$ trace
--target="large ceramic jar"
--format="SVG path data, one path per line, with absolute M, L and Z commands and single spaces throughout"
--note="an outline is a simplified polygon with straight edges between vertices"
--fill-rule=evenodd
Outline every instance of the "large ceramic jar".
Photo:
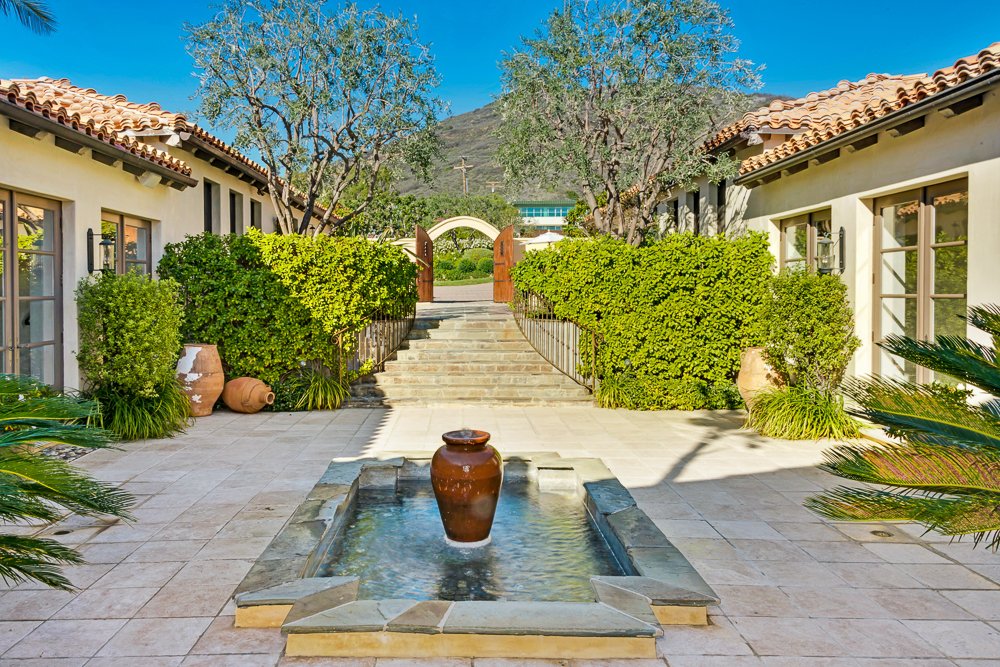
M 452 541 L 467 546 L 474 546 L 488 542 L 502 483 L 503 469 L 502 458 L 495 448 L 488 444 L 490 433 L 468 429 L 446 433 L 441 436 L 445 443 L 433 456 L 431 467 L 431 480 L 447 538 Z
M 236 412 L 252 414 L 258 412 L 266 406 L 274 404 L 275 395 L 269 386 L 259 379 L 248 377 L 241 377 L 226 382 L 222 394 L 222 400 L 228 408 Z
M 742 352 L 740 368 L 737 379 L 737 386 L 740 394 L 749 410 L 757 393 L 763 390 L 779 387 L 783 385 L 781 379 L 764 358 L 764 347 L 750 347 Z
M 184 352 L 177 364 L 177 378 L 190 401 L 192 416 L 206 416 L 212 413 L 214 405 L 222 393 L 224 385 L 224 375 L 221 360 L 216 345 L 198 344 L 185 344 Z

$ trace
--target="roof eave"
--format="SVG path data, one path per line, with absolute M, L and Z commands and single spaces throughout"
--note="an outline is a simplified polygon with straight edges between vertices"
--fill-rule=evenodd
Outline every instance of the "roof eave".
M 818 156 L 826 154 L 852 144 L 866 137 L 884 130 L 888 130 L 908 121 L 925 115 L 936 110 L 954 105 L 962 100 L 979 95 L 1000 82 L 1000 69 L 991 71 L 909 105 L 869 123 L 863 125 L 763 167 L 739 176 L 734 180 L 734 184 L 754 187 L 758 181 L 773 180 L 781 175 L 781 172 Z
M 12 103 L 7 99 L 0 96 L 0 113 L 25 126 L 36 128 L 63 140 L 62 147 L 69 149 L 74 146 L 91 149 L 94 160 L 108 164 L 120 160 L 123 170 L 137 176 L 148 172 L 160 177 L 160 183 L 179 189 L 198 185 L 196 180 L 170 168 L 154 162 L 67 126 L 57 121 L 32 112 Z

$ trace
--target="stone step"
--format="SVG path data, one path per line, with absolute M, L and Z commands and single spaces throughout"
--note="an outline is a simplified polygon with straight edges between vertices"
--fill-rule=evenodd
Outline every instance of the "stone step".
M 430 338 L 419 340 L 410 340 L 405 343 L 406 349 L 417 350 L 441 350 L 458 352 L 476 350 L 517 351 L 526 352 L 535 351 L 525 339 L 515 340 L 442 340 Z
M 516 323 L 513 319 L 508 318 L 500 320 L 437 319 L 416 319 L 412 328 L 416 329 L 432 330 L 443 329 L 482 330 L 508 330 L 510 329 L 519 330 Z
M 525 340 L 523 334 L 517 328 L 502 330 L 470 329 L 462 329 L 454 328 L 448 329 L 441 328 L 437 329 L 427 329 L 411 331 L 406 340 L 481 340 L 490 341 L 497 340 L 510 341 Z
M 382 405 L 393 407 L 453 406 L 457 407 L 476 406 L 523 407 L 587 407 L 592 405 L 592 397 L 589 395 L 577 397 L 562 397 L 553 399 L 537 396 L 530 398 L 514 398 L 500 397 L 480 398 L 468 397 L 460 399 L 455 399 L 444 397 L 431 399 L 425 398 L 411 398 L 387 397 L 382 400 Z
M 425 386 L 429 385 L 444 386 L 478 386 L 482 387 L 514 385 L 527 386 L 579 386 L 568 377 L 558 372 L 552 373 L 451 373 L 391 371 L 377 374 L 375 378 L 378 386 Z
M 552 400 L 574 398 L 584 398 L 590 401 L 590 393 L 584 388 L 575 384 L 571 386 L 545 386 L 499 385 L 488 386 L 476 385 L 455 385 L 445 386 L 433 385 L 433 390 L 428 392 L 428 385 L 401 385 L 385 387 L 385 401 L 390 402 L 396 399 L 411 398 L 427 400 L 431 402 L 438 402 L 446 400 L 457 401 L 472 399 L 502 400 L 509 399 L 527 399 Z
M 456 361 L 450 357 L 442 357 L 438 360 L 412 360 L 406 359 L 386 362 L 385 367 L 386 372 L 411 372 L 416 373 L 427 372 L 450 373 L 541 373 L 558 372 L 552 365 L 545 361 L 539 361 L 536 354 L 533 358 L 529 357 L 523 361 L 507 361 L 488 358 L 481 360 Z

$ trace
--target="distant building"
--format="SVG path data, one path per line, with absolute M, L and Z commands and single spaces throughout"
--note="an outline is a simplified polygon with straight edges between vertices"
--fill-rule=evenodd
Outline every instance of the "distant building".
M 541 232 L 550 231 L 561 231 L 565 223 L 566 216 L 575 203 L 569 200 L 550 200 L 548 201 L 516 201 L 512 204 L 518 209 L 522 218 L 526 224 Z

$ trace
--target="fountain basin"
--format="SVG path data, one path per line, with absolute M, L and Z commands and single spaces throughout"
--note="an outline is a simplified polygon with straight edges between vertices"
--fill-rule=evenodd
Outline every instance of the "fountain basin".
M 513 456 L 505 459 L 505 483 L 491 545 L 449 554 L 429 491 L 429 453 L 404 453 L 391 459 L 333 463 L 305 501 L 258 560 L 236 592 L 236 625 L 247 627 L 280 627 L 288 634 L 286 654 L 302 656 L 594 658 L 599 659 L 655 657 L 655 639 L 662 624 L 706 624 L 708 606 L 719 603 L 715 593 L 637 505 L 631 495 L 598 459 L 562 459 L 550 453 Z M 416 526 L 393 545 L 389 536 L 406 522 L 437 521 L 434 531 Z M 530 530 L 545 528 L 545 513 L 562 521 L 552 534 L 528 538 Z M 559 552 L 544 564 L 546 543 Z M 539 514 L 537 526 L 524 525 L 524 517 Z M 524 543 L 538 540 L 537 550 Z

